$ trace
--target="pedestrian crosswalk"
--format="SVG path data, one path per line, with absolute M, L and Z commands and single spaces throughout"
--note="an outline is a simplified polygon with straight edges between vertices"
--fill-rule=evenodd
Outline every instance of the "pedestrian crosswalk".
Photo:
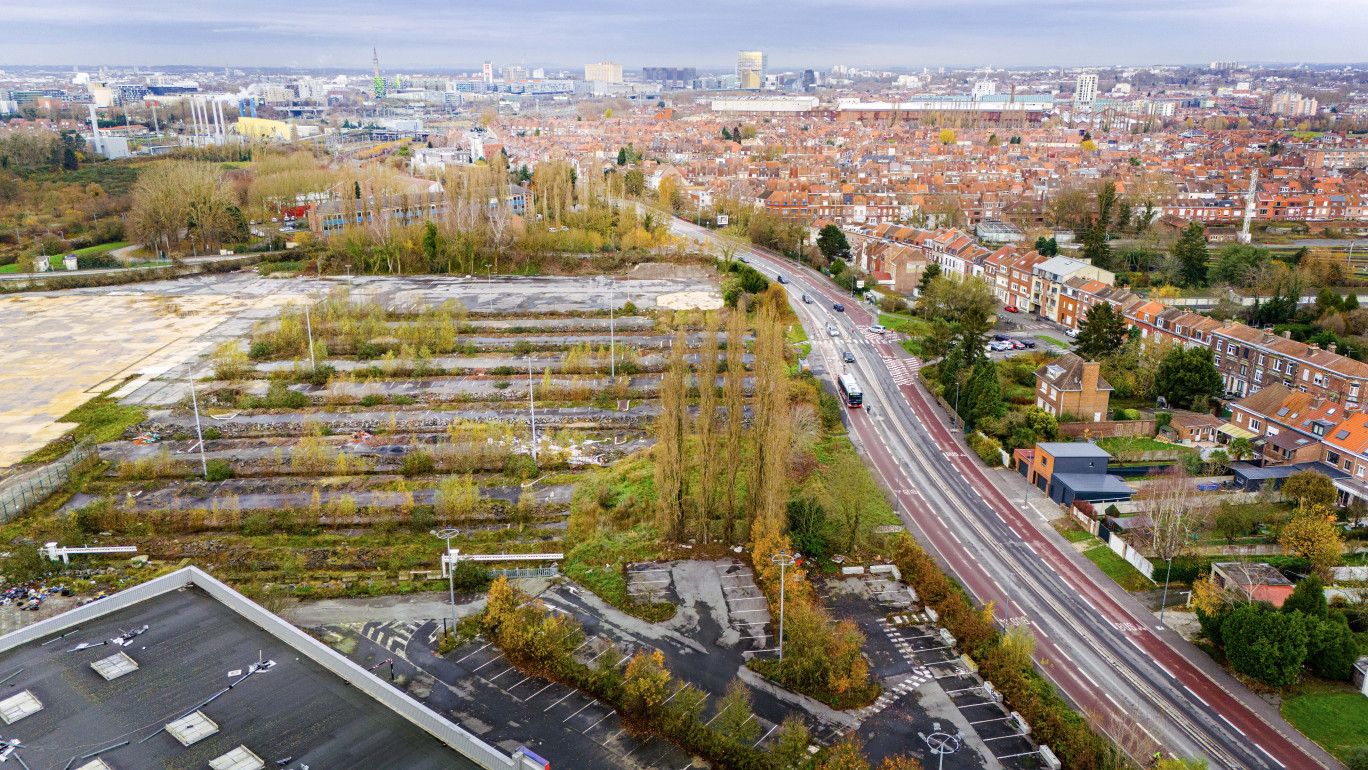
M 362 635 L 392 652 L 402 655 L 419 624 L 411 622 L 388 622 L 384 623 L 367 623 L 363 628 Z
M 887 367 L 895 383 L 900 386 L 914 384 L 917 371 L 922 364 L 918 358 L 901 359 L 886 355 L 882 359 Z

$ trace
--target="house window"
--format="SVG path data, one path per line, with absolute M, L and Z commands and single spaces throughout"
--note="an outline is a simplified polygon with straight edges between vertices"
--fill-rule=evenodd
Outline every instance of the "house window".
M 1345 458 L 1343 462 L 1343 467 L 1345 471 L 1351 471 L 1353 463 L 1351 459 Z
M 1249 425 L 1250 430 L 1256 431 L 1260 429 L 1261 425 L 1260 421 L 1255 419 L 1250 418 Z
M 1259 354 L 1257 360 L 1257 365 L 1261 366 L 1264 364 L 1265 356 L 1264 354 Z
M 1327 450 L 1326 456 L 1326 460 L 1329 464 L 1333 465 L 1337 465 L 1340 459 L 1340 455 L 1336 452 Z
M 1243 423 L 1244 419 L 1244 414 L 1236 412 L 1235 417 L 1235 423 Z
M 1283 363 L 1281 359 L 1275 359 L 1273 362 L 1273 372 L 1281 372 Z
M 1243 363 L 1240 367 L 1240 372 L 1239 372 L 1241 376 L 1246 376 L 1248 371 L 1248 365 Z
M 1302 378 L 1304 382 L 1309 379 L 1310 371 L 1308 370 L 1302 370 Z
M 1217 340 L 1215 349 L 1217 353 L 1223 352 L 1224 343 Z

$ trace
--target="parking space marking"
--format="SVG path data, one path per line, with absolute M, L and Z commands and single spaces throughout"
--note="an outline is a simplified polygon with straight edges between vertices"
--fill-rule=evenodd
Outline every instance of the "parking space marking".
M 462 662 L 473 655 L 474 655 L 490 646 L 492 642 L 484 645 L 478 649 L 457 660 L 456 663 L 458 664 Z
M 578 692 L 579 691 L 573 688 L 569 688 L 569 692 L 559 700 L 555 702 L 545 709 L 544 708 L 544 713 L 549 711 L 554 707 Z

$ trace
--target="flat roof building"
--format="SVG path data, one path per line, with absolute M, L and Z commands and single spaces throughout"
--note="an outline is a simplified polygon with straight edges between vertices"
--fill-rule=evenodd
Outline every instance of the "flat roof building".
M 0 637 L 0 669 L 14 673 L 0 703 L 0 717 L 6 721 L 6 738 L 21 741 L 17 754 L 31 767 L 57 767 L 98 747 L 113 746 L 99 756 L 111 768 L 192 767 L 253 768 L 307 765 L 318 768 L 509 768 L 538 767 L 520 751 L 510 757 L 197 568 L 186 567 Z

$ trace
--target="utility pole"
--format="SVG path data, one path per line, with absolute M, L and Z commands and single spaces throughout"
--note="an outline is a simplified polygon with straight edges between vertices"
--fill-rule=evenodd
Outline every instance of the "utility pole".
M 535 386 L 532 376 L 532 364 L 530 356 L 528 360 L 529 394 L 530 426 L 531 434 L 531 455 L 535 466 L 537 462 L 537 446 L 535 428 L 535 399 L 534 394 Z
M 614 301 L 613 292 L 614 288 L 611 277 L 608 277 L 610 293 L 609 307 L 610 313 L 610 375 L 615 378 L 615 345 L 614 322 Z
M 454 570 L 456 566 L 456 555 L 450 547 L 450 540 L 459 535 L 460 530 L 452 528 L 444 528 L 440 530 L 433 530 L 429 533 L 445 540 L 447 549 L 449 586 L 449 594 L 452 617 L 452 634 L 455 635 L 456 623 L 456 612 L 454 598 Z
M 306 315 L 306 326 L 308 334 L 310 359 L 311 363 L 311 368 L 317 369 L 315 358 L 313 341 L 311 327 L 311 322 L 309 306 L 306 301 L 305 307 Z
M 203 436 L 197 404 L 197 397 L 193 381 L 189 371 L 187 371 L 187 379 L 192 397 L 192 407 L 194 411 L 196 432 L 201 456 L 203 477 L 207 480 L 207 461 L 205 453 Z
M 772 562 L 781 567 L 781 597 L 779 643 L 779 659 L 782 664 L 783 654 L 785 604 L 785 568 L 794 564 L 797 560 L 784 549 L 770 556 Z

